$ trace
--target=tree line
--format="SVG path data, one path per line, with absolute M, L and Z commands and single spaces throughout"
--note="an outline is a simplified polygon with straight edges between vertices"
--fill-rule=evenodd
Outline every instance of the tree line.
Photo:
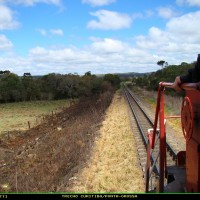
M 8 70 L 4 71 L 0 71 L 0 103 L 15 102 L 23 101 L 46 100 L 53 100 L 71 98 L 78 98 L 84 96 L 88 96 L 97 94 L 109 89 L 115 89 L 119 88 L 120 84 L 120 80 L 119 76 L 111 74 L 107 74 L 103 77 L 99 77 L 92 75 L 90 71 L 81 76 L 77 74 L 59 74 L 53 73 L 49 74 L 39 77 L 33 77 L 30 73 L 26 73 L 21 77 L 16 74 L 12 73 Z
M 133 84 L 137 85 L 143 88 L 150 90 L 157 90 L 158 88 L 159 82 L 174 82 L 176 76 L 185 75 L 187 74 L 188 70 L 189 69 L 194 67 L 195 63 L 195 62 L 188 64 L 190 63 L 183 62 L 179 65 L 165 65 L 164 69 L 163 66 L 166 62 L 165 61 L 161 62 L 163 61 L 157 63 L 157 64 L 162 66 L 162 69 L 158 70 L 158 71 L 147 74 L 145 74 L 142 76 L 138 77 L 134 77 L 132 80 Z M 175 94 L 175 92 L 168 90 L 170 94 Z

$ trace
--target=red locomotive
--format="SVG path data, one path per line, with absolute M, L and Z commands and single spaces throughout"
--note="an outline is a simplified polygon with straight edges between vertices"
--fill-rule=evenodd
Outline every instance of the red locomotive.
M 196 88 L 198 88 L 196 83 L 192 83 L 184 84 L 181 87 L 187 92 L 185 96 L 182 103 L 181 116 L 171 116 L 167 118 L 172 118 L 181 117 L 181 123 L 183 132 L 186 142 L 186 151 L 181 151 L 176 154 L 176 165 L 172 166 L 168 166 L 167 159 L 167 148 L 165 125 L 166 118 L 164 110 L 164 92 L 166 87 L 168 88 L 172 87 L 172 83 L 167 83 L 161 82 L 159 85 L 157 100 L 157 104 L 155 116 L 153 129 L 148 129 L 148 145 L 147 149 L 146 180 L 146 192 L 151 192 L 150 184 L 152 180 L 152 174 L 154 170 L 153 168 L 156 164 L 155 163 L 157 162 L 159 166 L 159 170 L 157 170 L 157 183 L 155 183 L 154 191 L 163 192 L 200 192 L 200 91 Z M 157 137 L 159 141 L 158 148 L 158 158 L 153 160 L 152 157 L 152 153 L 155 147 L 156 139 Z

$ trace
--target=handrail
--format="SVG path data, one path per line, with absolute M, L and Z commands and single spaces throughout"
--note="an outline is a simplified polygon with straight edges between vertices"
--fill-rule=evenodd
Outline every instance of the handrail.
M 152 144 L 152 148 L 154 148 L 154 145 L 156 133 L 158 120 L 160 107 L 161 95 L 165 88 L 165 87 L 170 88 L 174 89 L 173 88 L 173 83 L 167 82 L 160 82 L 159 85 L 157 98 L 156 111 L 154 120 L 153 135 L 151 143 Z M 181 88 L 184 90 L 195 90 L 199 89 L 199 85 L 196 83 L 184 83 L 186 84 L 181 84 L 180 87 Z
M 195 90 L 199 89 L 199 87 L 197 83 L 183 83 L 185 84 L 181 84 L 180 87 L 181 89 L 186 90 Z M 160 81 L 159 86 L 163 87 L 172 88 L 173 90 L 173 83 L 167 82 L 161 82 Z
M 172 83 L 164 82 L 160 82 L 159 85 L 157 96 L 156 110 L 155 115 L 153 129 L 152 133 L 148 133 L 148 140 L 147 155 L 146 176 L 146 181 L 149 181 L 149 178 L 152 172 L 152 169 L 150 172 L 150 161 L 151 149 L 154 149 L 158 123 L 159 122 L 160 135 L 159 140 L 160 138 L 160 147 L 159 151 L 160 155 L 160 159 L 159 163 L 160 167 L 159 182 L 159 192 L 163 192 L 164 190 L 164 178 L 166 167 L 166 140 L 165 125 L 164 120 L 165 122 L 164 109 L 164 94 L 165 88 L 174 88 Z M 180 87 L 183 90 L 200 90 L 200 82 L 198 83 L 193 83 L 181 84 Z M 146 183 L 146 191 L 148 191 L 149 183 Z M 170 116 L 170 118 L 176 118 L 179 116 Z

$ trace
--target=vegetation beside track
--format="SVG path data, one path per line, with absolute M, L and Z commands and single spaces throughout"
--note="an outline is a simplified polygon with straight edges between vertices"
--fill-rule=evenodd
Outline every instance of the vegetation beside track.
M 111 105 L 107 111 L 105 119 L 103 122 L 99 132 L 99 136 L 96 140 L 90 160 L 85 168 L 79 173 L 75 175 L 71 180 L 71 184 L 67 187 L 67 191 L 74 192 L 140 192 L 144 192 L 144 181 L 142 171 L 139 164 L 136 143 L 132 131 L 128 111 L 129 108 L 126 102 L 121 93 L 117 93 L 114 97 Z
M 20 134 L 11 134 L 7 137 L 0 137 L 0 192 L 51 192 L 60 191 L 59 188 L 63 185 L 69 185 L 70 179 L 74 173 L 84 166 L 88 159 L 89 159 L 94 140 L 98 134 L 98 130 L 104 116 L 105 111 L 112 101 L 114 90 L 111 90 L 103 92 L 97 96 L 88 97 L 83 99 L 79 99 L 78 103 L 64 109 L 59 113 L 52 115 L 46 116 L 43 123 Z M 61 192 L 67 192 L 66 188 Z
M 156 109 L 157 96 L 157 92 L 155 91 L 151 91 L 135 86 L 128 85 L 142 100 L 142 101 L 146 103 L 151 110 L 151 112 L 154 120 L 154 117 Z M 175 116 L 180 116 L 181 113 L 182 97 L 178 96 L 165 95 L 165 112 L 166 116 L 172 116 L 177 115 Z M 168 119 L 167 122 L 177 133 L 181 138 L 183 136 L 181 126 L 181 119 L 179 118 L 177 119 Z M 169 88 L 168 90 L 170 90 Z
M 26 130 L 30 127 L 28 127 L 28 121 L 30 124 L 31 129 L 32 127 L 41 123 L 45 115 L 51 115 L 53 111 L 54 112 L 58 112 L 65 108 L 69 106 L 71 101 L 69 100 L 59 100 L 55 101 L 42 101 L 22 102 L 14 103 L 0 104 L 0 114 L 1 118 L 0 135 L 2 131 L 25 130 Z

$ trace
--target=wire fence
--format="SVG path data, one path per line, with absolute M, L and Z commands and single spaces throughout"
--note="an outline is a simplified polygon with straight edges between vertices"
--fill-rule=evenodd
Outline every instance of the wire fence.
M 62 112 L 63 110 L 67 108 L 68 107 L 63 106 L 58 109 L 56 109 L 48 112 L 49 113 L 39 115 L 34 118 L 36 119 L 31 120 L 26 121 L 28 122 L 24 122 L 24 124 L 23 128 L 8 130 L 4 130 L 0 132 L 0 140 L 3 139 L 7 139 L 14 138 L 20 135 L 22 135 L 32 128 L 36 127 L 36 126 L 40 125 L 46 121 L 48 119 L 49 121 L 52 117 L 52 119 L 56 117 L 58 113 Z M 75 100 L 71 100 L 69 106 L 76 104 L 76 102 Z

